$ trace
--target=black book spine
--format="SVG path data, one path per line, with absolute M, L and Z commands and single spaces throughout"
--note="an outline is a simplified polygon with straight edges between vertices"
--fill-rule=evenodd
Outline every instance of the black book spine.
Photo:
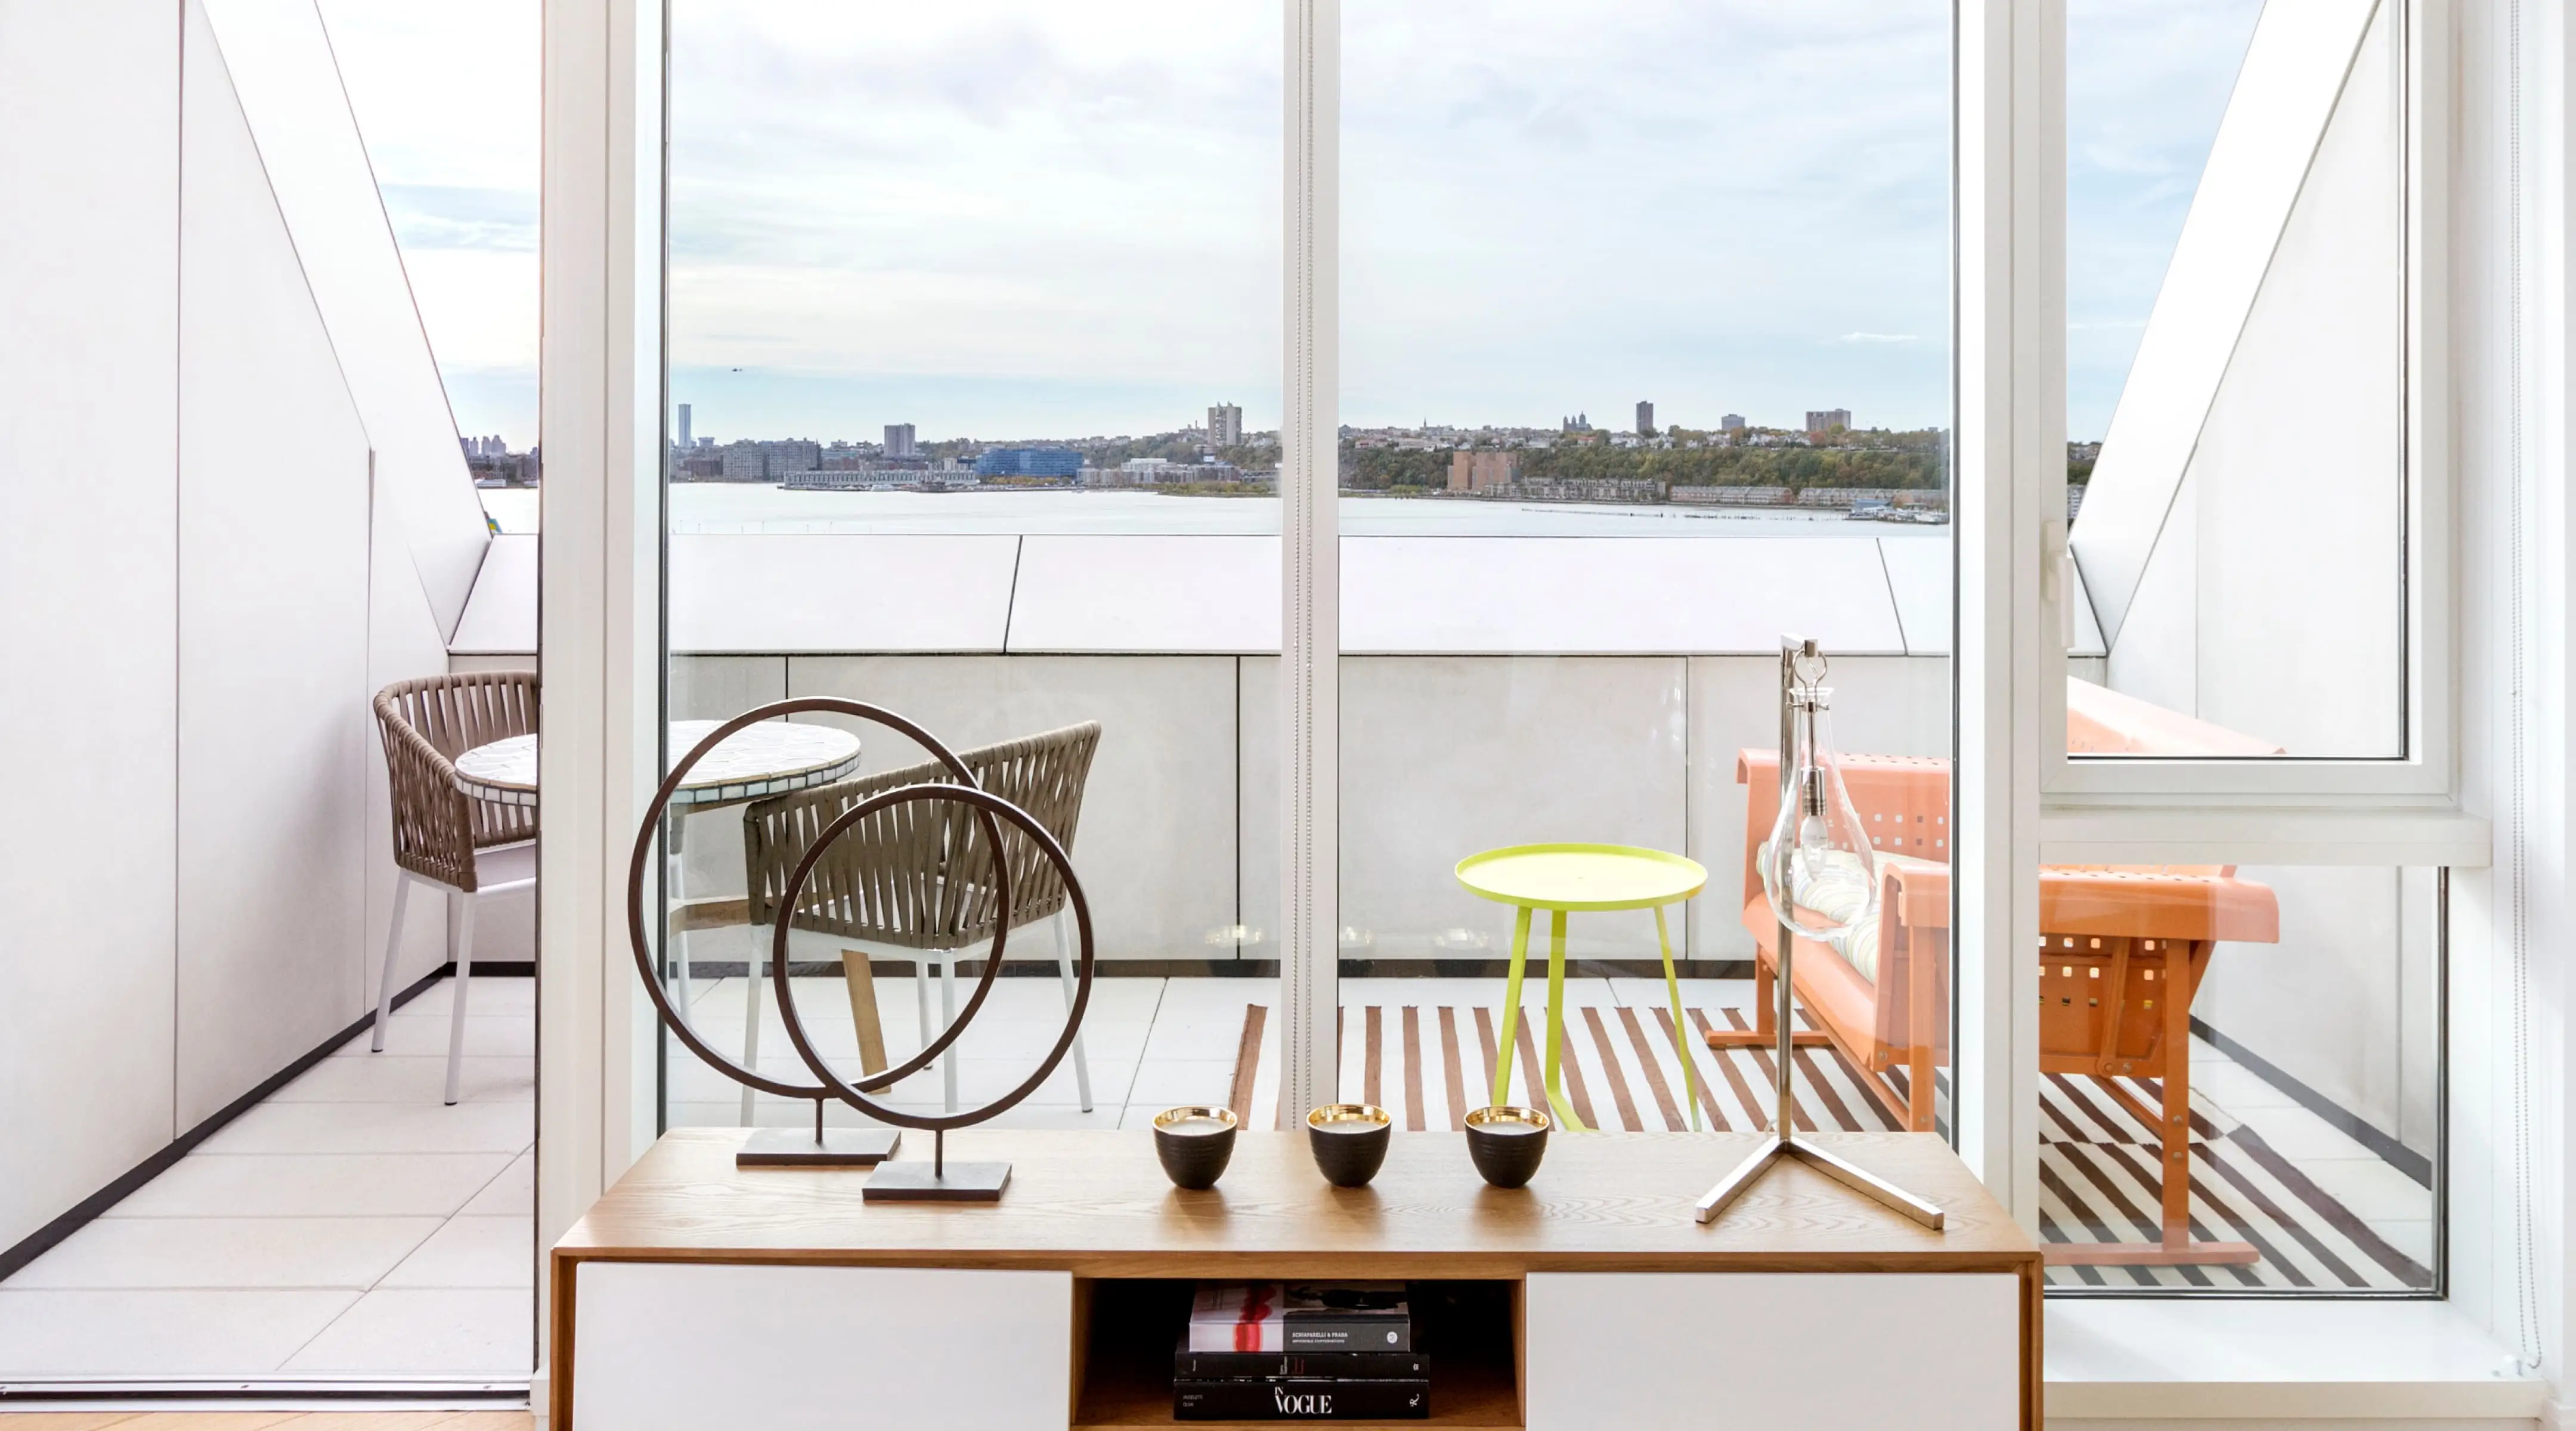
M 1279 1379 L 1184 1380 L 1175 1382 L 1175 1420 L 1369 1420 L 1428 1419 L 1428 1379 L 1354 1380 L 1283 1378 Z
M 1284 1321 L 1284 1339 L 1288 1352 L 1347 1351 L 1409 1351 L 1413 1349 L 1411 1320 L 1391 1318 L 1335 1320 L 1307 1320 L 1292 1316 Z
M 1191 1352 L 1185 1346 L 1176 1352 L 1174 1371 L 1176 1378 L 1241 1378 L 1286 1377 L 1345 1379 L 1381 1379 L 1428 1378 L 1428 1354 L 1417 1352 Z

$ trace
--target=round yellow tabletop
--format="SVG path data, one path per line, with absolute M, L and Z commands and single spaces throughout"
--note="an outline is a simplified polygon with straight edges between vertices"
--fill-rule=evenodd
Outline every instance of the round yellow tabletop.
M 1468 892 L 1500 903 L 1556 911 L 1609 911 L 1659 907 L 1684 901 L 1699 893 L 1708 879 L 1705 867 L 1686 857 L 1646 848 L 1606 844 L 1552 843 L 1499 848 L 1468 856 L 1455 866 L 1456 877 Z

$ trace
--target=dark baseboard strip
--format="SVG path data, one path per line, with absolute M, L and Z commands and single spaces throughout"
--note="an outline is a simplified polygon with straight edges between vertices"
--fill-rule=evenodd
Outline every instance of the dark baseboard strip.
M 1274 959 L 1100 959 L 1095 966 L 1097 977 L 1213 978 L 1277 979 L 1280 962 Z M 1342 978 L 1502 978 L 1508 976 L 1508 960 L 1500 958 L 1341 959 L 1338 972 Z M 1568 960 L 1568 977 L 1662 979 L 1662 964 L 1656 960 Z M 1750 960 L 1675 960 L 1677 977 L 1697 979 L 1751 979 L 1754 971 Z M 689 965 L 694 979 L 741 978 L 749 973 L 745 961 L 695 960 Z M 1055 960 L 1006 958 L 1000 977 L 1059 977 Z M 843 969 L 837 960 L 794 960 L 788 965 L 791 978 L 838 977 Z M 870 963 L 874 972 L 885 977 L 912 977 L 917 965 L 908 959 L 876 958 Z M 979 978 L 983 969 L 982 959 L 959 960 L 957 978 Z M 1531 959 L 1528 968 L 1543 978 L 1545 958 Z M 478 977 L 487 966 L 477 964 Z
M 0 1280 L 10 1276 L 167 1169 L 217 1131 L 305 1072 L 373 1023 L 373 1009 L 150 1156 L 105 1187 L 0 1254 Z M 531 961 L 490 961 L 475 964 L 475 977 L 533 977 Z M 399 1008 L 454 971 L 452 963 L 441 966 L 395 994 L 394 1007 Z
M 64 1381 L 0 1385 L 0 1404 L 35 1403 L 123 1403 L 210 1402 L 271 1403 L 291 1400 L 325 1408 L 339 1403 L 396 1404 L 431 1410 L 449 1409 L 450 1402 L 465 1401 L 505 1409 L 528 1405 L 527 1386 L 493 1386 L 487 1380 L 457 1385 L 424 1380 L 408 1380 L 397 1383 L 283 1382 L 247 1384 L 237 1379 L 199 1384 L 178 1380 L 146 1384 Z
M 2317 1116 L 2370 1149 L 2376 1155 L 2430 1191 L 2434 1183 L 2431 1159 L 2333 1102 L 2329 1098 L 2195 1016 L 2189 1021 L 2193 1033 Z

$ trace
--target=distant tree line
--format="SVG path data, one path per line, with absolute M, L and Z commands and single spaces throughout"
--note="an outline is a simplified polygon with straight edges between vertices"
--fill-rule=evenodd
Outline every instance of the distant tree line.
M 1588 479 L 1654 480 L 1682 486 L 1777 486 L 1793 488 L 1941 489 L 1945 484 L 1946 434 L 1936 431 L 1838 435 L 1817 446 L 1625 448 L 1602 444 L 1561 443 L 1549 448 L 1519 450 L 1520 475 L 1529 480 Z M 1347 441 L 1342 445 L 1342 486 L 1359 490 L 1446 487 L 1452 452 L 1355 447 Z

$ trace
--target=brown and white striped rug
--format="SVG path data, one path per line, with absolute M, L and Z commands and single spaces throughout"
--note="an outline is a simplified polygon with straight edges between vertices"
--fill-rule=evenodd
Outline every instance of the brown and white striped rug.
M 2197 1238 L 2252 1242 L 2264 1255 L 2253 1267 L 2051 1268 L 2053 1282 L 2100 1286 L 2394 1290 L 2430 1288 L 2430 1271 L 2387 1242 L 2242 1123 L 2195 1095 L 2192 1220 Z M 1682 1131 L 1691 1127 L 1679 1058 L 1691 1058 L 1702 1126 L 1719 1130 L 1769 1130 L 1774 1064 L 1770 1049 L 1714 1051 L 1694 1036 L 1677 1052 L 1668 1020 L 1649 1008 L 1582 1006 L 1567 1009 L 1563 1050 L 1565 1094 L 1585 1124 L 1607 1129 Z M 2150 1240 L 2157 1236 L 2158 1159 L 2154 1133 L 2089 1078 L 2052 1075 L 2042 1080 L 2041 1233 L 2050 1242 Z M 1342 1008 L 1340 1088 L 1391 1111 L 1403 1131 L 1459 1130 L 1468 1110 L 1487 1104 L 1498 1054 L 1499 1011 L 1483 1007 L 1362 1005 Z M 1831 1048 L 1800 1048 L 1793 1054 L 1797 1128 L 1880 1132 L 1898 1126 L 1862 1088 L 1857 1070 Z M 1264 1005 L 1246 1005 L 1229 1101 L 1245 1122 L 1276 1120 L 1280 1095 L 1277 1030 Z M 1508 1101 L 1541 1107 L 1543 1013 L 1533 1008 L 1517 1025 Z M 1749 1028 L 1744 1009 L 1688 1010 L 1696 1034 L 1717 1027 Z M 2152 1107 L 2162 1098 L 2155 1081 L 2139 1079 L 2130 1088 Z M 1948 1126 L 1948 1079 L 1937 1089 L 1941 1126 Z

